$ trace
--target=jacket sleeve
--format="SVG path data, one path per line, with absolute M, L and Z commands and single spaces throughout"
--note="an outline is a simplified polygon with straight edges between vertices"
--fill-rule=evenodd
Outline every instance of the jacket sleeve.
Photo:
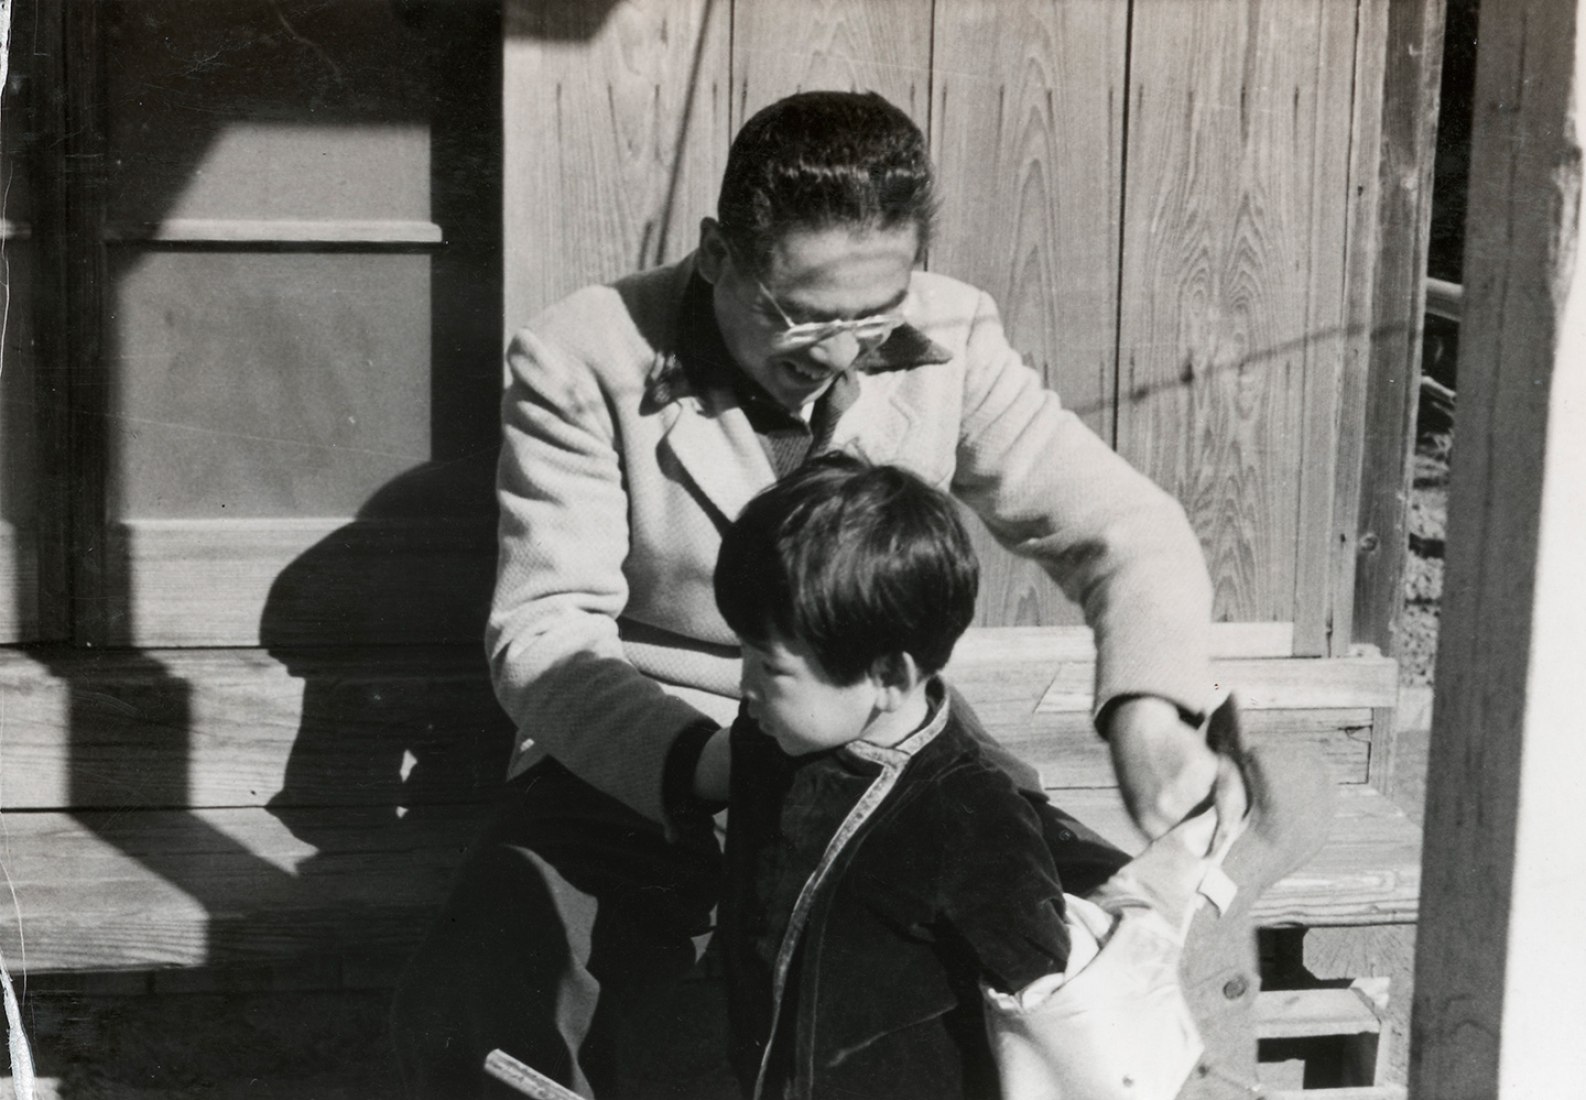
M 1000 992 L 1016 992 L 1042 976 L 1066 970 L 1071 942 L 1064 918 L 1062 888 L 1035 810 L 1004 775 L 989 770 L 961 771 L 948 777 L 940 792 L 945 813 L 938 819 L 940 870 L 937 900 L 940 915 L 985 982 Z
M 503 437 L 496 484 L 500 509 L 497 578 L 486 638 L 496 696 L 517 727 L 520 742 L 533 741 L 581 778 L 655 820 L 663 820 L 662 781 L 668 749 L 687 727 L 711 721 L 637 671 L 625 658 L 616 623 L 629 598 L 623 567 L 629 544 L 627 499 L 610 403 L 593 369 L 547 339 L 525 332 L 509 348 L 502 417 Z
M 1007 343 L 992 299 L 981 293 L 967 340 L 964 409 L 953 487 L 1007 549 L 1036 560 L 1082 610 L 1097 644 L 1095 712 L 1117 697 L 1143 694 L 1163 697 L 1189 713 L 1202 713 L 1212 684 L 1208 657 L 1211 587 L 1200 546 L 1179 503 L 1127 463 L 1060 401 Z

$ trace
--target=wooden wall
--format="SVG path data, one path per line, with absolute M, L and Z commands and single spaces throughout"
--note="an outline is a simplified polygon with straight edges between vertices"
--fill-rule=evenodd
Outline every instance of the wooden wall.
M 32 53 L 36 145 L 21 150 L 31 170 L 10 197 L 8 366 L 0 380 L 0 639 L 160 646 L 475 640 L 492 567 L 490 477 L 502 334 L 569 289 L 687 253 L 713 200 L 731 134 L 750 112 L 799 87 L 876 88 L 910 111 L 929 136 L 946 199 L 930 267 L 984 286 L 999 301 L 1015 345 L 1096 431 L 1185 502 L 1214 569 L 1219 619 L 1291 624 L 1296 654 L 1343 653 L 1355 639 L 1390 643 L 1396 576 L 1391 540 L 1410 437 L 1403 396 L 1413 384 L 1425 193 L 1406 165 L 1429 164 L 1424 106 L 1441 0 L 634 0 L 432 2 L 217 0 L 198 21 L 182 0 L 110 1 L 48 9 Z M 1077 617 L 1051 584 L 986 539 L 982 625 L 1061 624 Z M 0 122 L 9 156 L 22 134 Z
M 500 278 L 499 9 L 490 3 L 393 5 L 385 0 L 215 0 L 198 8 L 184 0 L 100 0 L 19 7 L 17 56 L 28 59 L 30 113 L 15 92 L 0 104 L 4 150 L 24 186 L 8 190 L 7 287 L 16 321 L 6 327 L 0 432 L 0 641 L 70 640 L 85 645 L 237 645 L 445 640 L 477 644 L 494 561 L 491 471 L 498 433 Z
M 1359 497 L 1359 438 L 1368 401 L 1371 289 L 1382 249 L 1424 249 L 1424 240 L 1376 238 L 1382 110 L 1395 94 L 1383 77 L 1391 43 L 1387 0 L 886 0 L 782 4 L 767 0 L 588 0 L 562 5 L 508 0 L 505 23 L 506 324 L 511 330 L 567 290 L 687 253 L 708 213 L 730 135 L 748 114 L 789 91 L 821 87 L 876 89 L 910 112 L 928 134 L 946 195 L 942 227 L 927 266 L 982 285 L 1000 302 L 1013 342 L 1100 434 L 1185 502 L 1213 569 L 1219 619 L 1293 623 L 1296 653 L 1342 652 L 1348 647 Z M 1072 622 L 1075 612 L 1029 567 L 981 541 L 989 562 L 980 620 L 989 626 Z

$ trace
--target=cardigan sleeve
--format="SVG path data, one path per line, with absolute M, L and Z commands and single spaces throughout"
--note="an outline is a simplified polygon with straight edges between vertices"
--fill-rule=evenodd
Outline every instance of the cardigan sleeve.
M 517 728 L 520 741 L 533 741 L 581 778 L 651 818 L 664 821 L 663 778 L 670 749 L 685 730 L 715 723 L 635 669 L 625 655 L 617 624 L 630 596 L 622 565 L 629 550 L 628 499 L 609 399 L 592 368 L 550 338 L 524 331 L 508 351 L 497 490 L 500 509 L 497 579 L 486 638 L 497 697 Z
M 1200 714 L 1212 686 L 1207 649 L 1212 590 L 1200 545 L 1179 503 L 1133 467 L 1069 410 L 1007 343 L 993 300 L 980 292 L 964 350 L 965 378 L 964 408 L 953 490 L 979 515 L 1003 546 L 1035 560 L 1082 609 L 1097 641 L 1095 712 L 1119 696 L 1152 695 L 1165 698 L 1189 714 Z

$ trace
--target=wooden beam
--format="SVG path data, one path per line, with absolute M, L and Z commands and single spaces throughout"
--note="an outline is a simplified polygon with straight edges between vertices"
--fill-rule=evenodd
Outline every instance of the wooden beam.
M 1357 13 L 1354 103 L 1346 213 L 1343 309 L 1345 340 L 1337 385 L 1336 452 L 1331 459 L 1333 479 L 1332 508 L 1327 534 L 1330 550 L 1321 631 L 1326 655 L 1345 656 L 1352 643 L 1358 529 L 1362 495 L 1364 430 L 1373 339 L 1371 334 L 1379 251 L 1383 245 L 1379 234 L 1381 134 L 1388 39 L 1388 0 L 1361 0 Z M 1296 652 L 1311 653 L 1310 638 L 1302 638 Z
M 1579 1032 L 1586 1009 L 1586 868 L 1575 843 L 1586 776 L 1579 689 L 1586 637 L 1580 566 L 1586 519 L 1579 488 L 1586 479 L 1586 440 L 1581 433 L 1586 387 L 1586 280 L 1578 255 L 1582 182 L 1581 111 L 1586 78 L 1586 1 L 1517 0 L 1481 5 L 1459 372 L 1461 393 L 1455 431 L 1445 583 L 1427 794 L 1424 917 L 1418 939 L 1410 1082 L 1414 1098 L 1576 1096 L 1586 1075 L 1586 1049 Z
M 105 241 L 123 244 L 152 243 L 181 243 L 246 245 L 254 244 L 401 246 L 440 245 L 444 239 L 442 228 L 432 222 L 415 220 L 327 219 L 308 220 L 172 218 L 158 223 L 113 223 L 105 227 Z
M 111 590 L 121 595 L 126 613 L 104 626 L 106 645 L 163 646 L 476 643 L 481 636 L 492 584 L 495 558 L 494 517 L 437 516 L 396 519 L 342 518 L 137 519 L 111 525 L 104 536 L 110 559 L 106 574 Z
M 1429 277 L 1426 281 L 1426 312 L 1431 315 L 1457 322 L 1462 319 L 1463 285 Z
M 28 219 L 35 237 L 33 281 L 34 391 L 38 412 L 36 426 L 41 442 L 36 490 L 37 509 L 33 558 L 37 569 L 37 641 L 63 641 L 72 630 L 72 571 L 70 548 L 77 484 L 73 468 L 69 369 L 75 302 L 70 300 L 68 271 L 73 257 L 67 231 L 68 217 L 67 96 L 57 93 L 65 86 L 63 46 L 67 14 L 54 4 L 38 18 L 30 69 L 33 123 L 40 137 L 26 169 L 31 173 L 33 206 Z
M 1364 434 L 1359 460 L 1364 474 L 1354 546 L 1356 553 L 1352 613 L 1353 641 L 1373 644 L 1391 655 L 1402 599 L 1401 588 L 1407 545 L 1407 507 L 1420 372 L 1421 329 L 1431 208 L 1431 192 L 1441 74 L 1445 0 L 1393 0 L 1386 9 L 1387 46 L 1382 103 L 1376 232 L 1381 243 L 1371 284 L 1372 306 L 1369 316 L 1370 355 L 1362 422 L 1345 436 Z M 1332 649 L 1336 653 L 1352 639 L 1342 635 Z
M 18 916 L 0 922 L 0 948 L 9 959 L 26 959 L 29 971 L 147 969 L 181 966 L 248 964 L 318 956 L 388 955 L 411 950 L 439 904 L 468 845 L 476 838 L 490 807 L 479 805 L 428 806 L 402 815 L 389 806 L 286 810 L 257 808 L 10 813 L 6 823 L 6 869 Z M 1333 834 L 1317 855 L 1260 897 L 1252 914 L 1260 926 L 1376 924 L 1415 919 L 1417 833 L 1390 802 L 1370 790 L 1343 790 Z M 1143 846 L 1115 791 L 1081 791 L 1065 794 L 1062 807 L 1129 850 Z
M 504 774 L 512 727 L 493 698 L 477 623 L 467 644 L 449 646 L 312 644 L 322 637 L 290 598 L 268 647 L 86 651 L 52 647 L 0 651 L 0 712 L 5 718 L 0 805 L 8 809 L 271 805 L 416 805 L 482 797 Z M 975 630 L 961 644 L 949 674 L 992 733 L 1038 768 L 1050 788 L 1106 788 L 1116 784 L 1107 749 L 1092 727 L 1089 693 L 1079 689 L 1094 676 L 1088 630 Z M 1376 661 L 1305 661 L 1237 656 L 1283 644 L 1284 635 L 1225 624 L 1212 632 L 1219 668 L 1237 669 L 1253 705 L 1245 714 L 1252 741 L 1312 744 L 1328 760 L 1337 783 L 1361 785 L 1368 777 L 1373 702 L 1393 676 Z M 1075 682 L 1056 708 L 1041 705 L 1059 667 Z M 359 555 L 330 570 L 330 580 L 355 586 Z M 300 610 L 336 618 L 333 596 Z M 423 618 L 443 610 L 419 604 L 396 613 Z
M 67 406 L 69 410 L 70 546 L 71 637 L 82 644 L 102 644 L 105 624 L 118 618 L 103 584 L 106 559 L 104 544 L 110 441 L 107 425 L 112 391 L 104 356 L 104 295 L 107 267 L 102 241 L 106 184 L 105 122 L 106 96 L 103 4 L 81 2 L 65 5 L 63 84 L 65 88 L 65 206 L 68 324 L 66 340 Z

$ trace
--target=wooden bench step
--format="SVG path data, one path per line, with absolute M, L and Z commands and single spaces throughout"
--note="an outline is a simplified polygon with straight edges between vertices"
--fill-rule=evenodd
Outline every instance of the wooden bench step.
M 0 947 L 14 972 L 147 970 L 168 967 L 249 965 L 322 956 L 403 954 L 415 946 L 483 819 L 482 808 L 453 806 L 414 811 L 401 819 L 392 811 L 361 808 L 304 811 L 292 817 L 299 836 L 264 809 L 5 814 L 0 855 L 14 898 L 0 892 Z
M 1421 832 L 1396 804 L 1369 786 L 1340 786 L 1335 818 L 1324 847 L 1309 862 L 1269 890 L 1256 905 L 1257 920 L 1264 926 L 1328 926 L 1407 923 L 1415 921 L 1419 895 Z M 1116 790 L 1051 791 L 1053 801 L 1127 851 L 1139 851 L 1145 840 L 1129 819 Z
M 1407 1090 L 1401 1085 L 1379 1085 L 1333 1088 L 1271 1091 L 1265 1094 L 1266 1100 L 1406 1100 Z
M 9 810 L 257 806 L 275 799 L 298 805 L 410 805 L 476 800 L 500 779 L 513 734 L 492 693 L 481 647 L 390 647 L 315 650 L 165 650 L 106 652 L 49 648 L 0 650 L 0 701 L 5 713 L 5 768 L 0 770 L 0 805 Z M 993 733 L 1037 766 L 1049 788 L 1111 787 L 1115 781 L 1107 750 L 1092 729 L 1090 711 L 1094 655 L 1087 630 L 1074 628 L 972 630 L 960 644 L 949 673 Z M 1375 713 L 1394 704 L 1395 662 L 1377 657 L 1284 658 L 1289 632 L 1283 624 L 1227 624 L 1212 633 L 1216 674 L 1239 690 L 1252 739 L 1304 740 L 1319 747 L 1340 783 L 1366 783 Z
M 1258 996 L 1255 1010 L 1257 1039 L 1299 1038 L 1373 1034 L 1381 1032 L 1381 1022 L 1377 1011 L 1367 998 L 1351 987 L 1297 990 L 1264 990 Z
M 417 942 L 484 816 L 480 806 L 432 806 L 406 812 L 364 807 L 286 811 L 292 830 L 273 813 L 259 808 L 7 813 L 0 858 L 17 900 L 13 908 L 0 893 L 0 951 L 35 971 L 145 969 L 175 966 L 247 964 L 325 954 L 405 952 Z M 1257 919 L 1266 925 L 1380 923 L 1414 919 L 1418 846 L 1413 828 L 1389 801 L 1368 788 L 1345 790 L 1332 838 L 1313 862 L 1270 891 L 1257 905 Z M 1065 792 L 1064 807 L 1123 845 L 1140 845 L 1114 791 Z

